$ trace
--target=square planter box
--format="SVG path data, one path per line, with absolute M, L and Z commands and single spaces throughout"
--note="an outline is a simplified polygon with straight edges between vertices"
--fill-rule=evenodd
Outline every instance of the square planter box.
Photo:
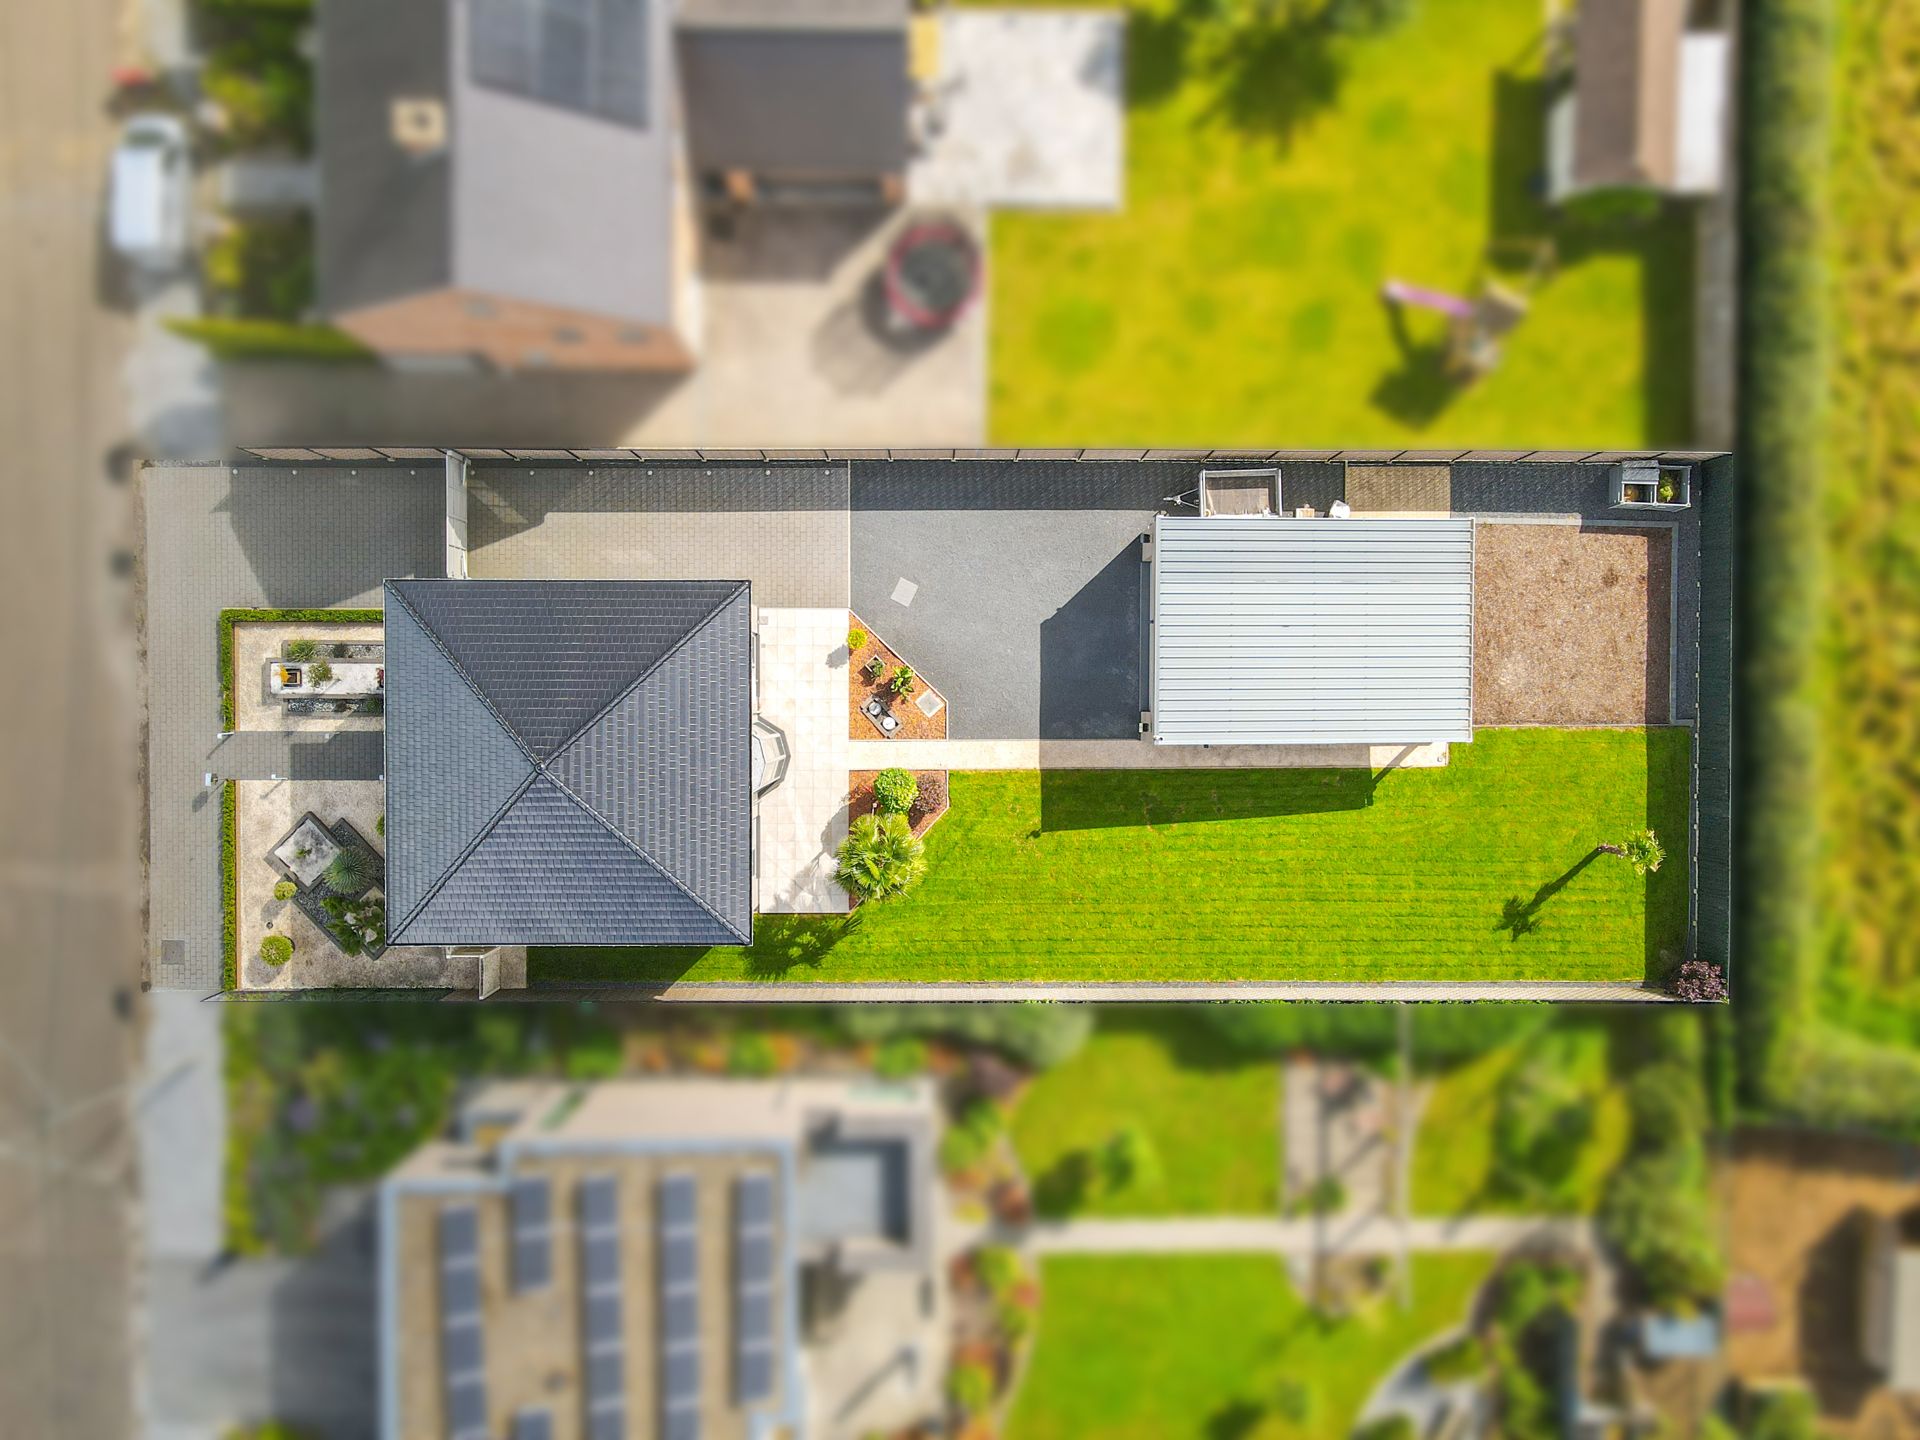
M 1690 506 L 1690 485 L 1691 465 L 1672 465 L 1629 467 L 1623 465 L 1615 469 L 1612 480 L 1611 504 L 1613 508 L 1656 510 L 1676 510 Z

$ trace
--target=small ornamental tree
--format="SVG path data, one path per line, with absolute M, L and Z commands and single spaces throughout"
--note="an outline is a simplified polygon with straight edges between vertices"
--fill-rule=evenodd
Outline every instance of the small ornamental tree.
M 1596 847 L 1600 852 L 1620 856 L 1628 860 L 1637 874 L 1642 876 L 1659 870 L 1665 858 L 1664 849 L 1653 830 L 1648 829 L 1632 833 L 1622 844 L 1605 843 Z
M 896 814 L 884 816 L 866 815 L 853 820 L 847 838 L 839 848 L 836 880 L 846 891 L 862 900 L 874 901 L 900 894 L 924 876 L 926 867 L 923 842 L 914 837 L 905 816 Z
M 901 768 L 890 768 L 880 772 L 876 777 L 874 787 L 877 807 L 883 815 L 908 814 L 918 796 L 918 784 L 913 774 Z

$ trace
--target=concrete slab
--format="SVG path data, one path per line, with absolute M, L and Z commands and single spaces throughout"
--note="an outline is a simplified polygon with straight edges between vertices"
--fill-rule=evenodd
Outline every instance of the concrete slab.
M 1124 12 L 968 8 L 939 16 L 939 69 L 929 97 L 916 115 L 924 150 L 909 165 L 907 189 L 914 204 L 1118 209 L 1124 201 Z
M 759 615 L 760 712 L 784 731 L 792 757 L 784 781 L 760 800 L 758 834 L 759 910 L 766 913 L 846 913 L 848 896 L 833 880 L 835 852 L 847 833 L 848 762 L 846 609 L 763 609 Z
M 853 463 L 851 480 L 853 608 L 881 627 L 888 642 L 950 700 L 949 736 L 965 740 L 1119 740 L 1136 738 L 1144 699 L 1142 567 L 1138 542 L 1166 498 L 1195 487 L 1199 466 L 1191 463 L 1070 463 L 934 462 Z M 917 583 L 911 608 L 894 603 L 893 592 L 904 571 Z
M 616 464 L 592 467 L 540 469 L 476 463 L 469 476 L 469 575 L 474 578 L 629 578 L 749 580 L 755 606 L 845 609 L 848 601 L 847 465 L 823 462 L 816 466 Z M 836 628 L 844 641 L 844 613 Z

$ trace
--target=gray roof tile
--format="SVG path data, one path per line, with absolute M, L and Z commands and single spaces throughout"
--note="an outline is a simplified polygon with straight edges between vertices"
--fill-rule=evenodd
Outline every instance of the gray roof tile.
M 390 909 L 395 944 L 741 944 L 751 938 L 750 598 L 743 581 L 395 581 L 388 584 L 387 719 Z

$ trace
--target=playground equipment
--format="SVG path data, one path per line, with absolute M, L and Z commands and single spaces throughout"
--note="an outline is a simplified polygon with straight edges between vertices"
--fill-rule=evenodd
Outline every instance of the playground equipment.
M 1384 281 L 1381 298 L 1390 304 L 1428 310 L 1446 316 L 1449 322 L 1446 370 L 1454 377 L 1469 384 L 1494 370 L 1501 355 L 1501 340 L 1527 316 L 1529 305 L 1527 293 L 1552 272 L 1557 258 L 1551 239 L 1525 246 L 1528 267 L 1522 290 L 1483 275 L 1472 299 L 1393 277 Z M 1511 247 L 1497 246 L 1490 252 Z

